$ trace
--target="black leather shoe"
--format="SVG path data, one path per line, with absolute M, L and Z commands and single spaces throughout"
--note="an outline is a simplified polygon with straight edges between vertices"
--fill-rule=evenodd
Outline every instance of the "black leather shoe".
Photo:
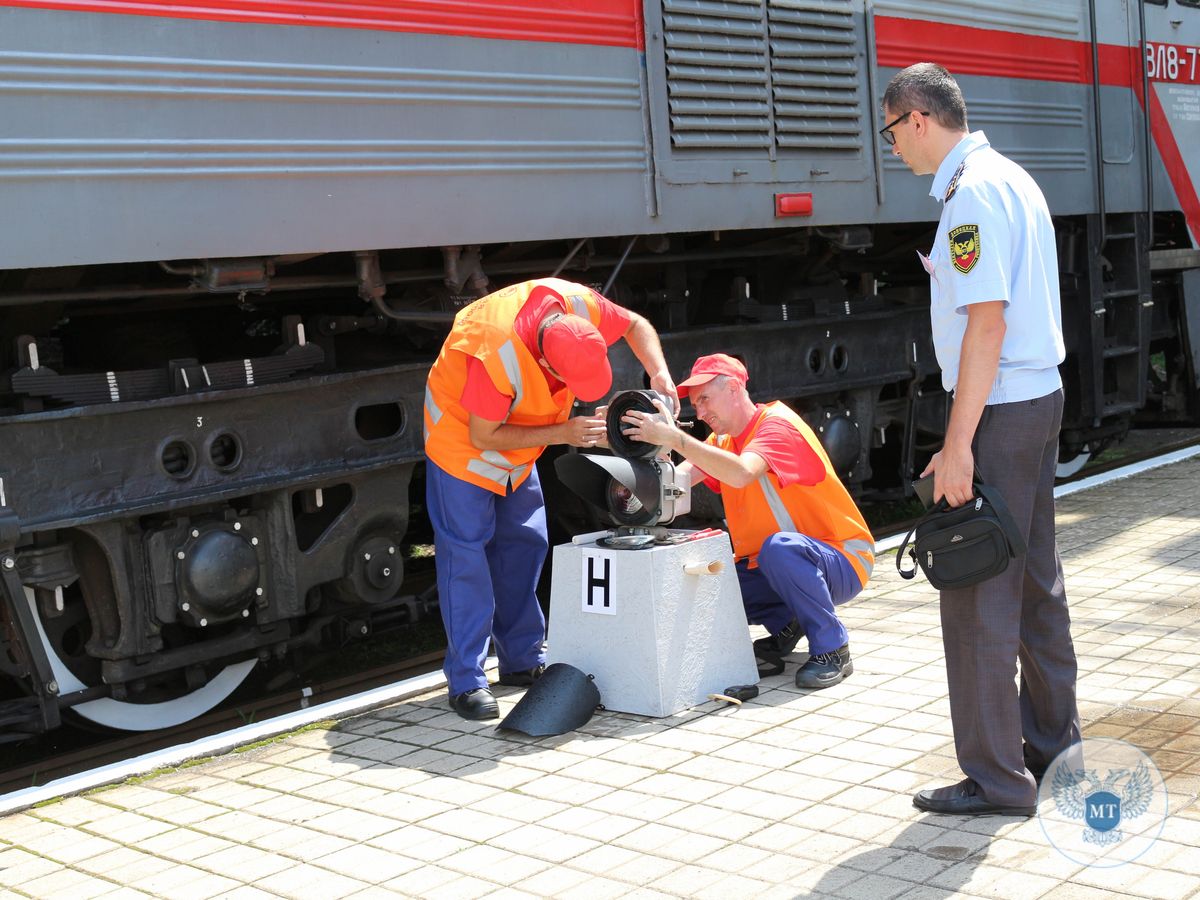
M 1036 806 L 1009 806 L 993 804 L 977 793 L 978 786 L 969 778 L 957 784 L 935 789 L 921 791 L 914 795 L 913 804 L 916 808 L 928 812 L 941 814 L 971 816 L 985 816 L 992 815 L 1030 817 L 1036 813 Z
M 836 650 L 810 657 L 808 661 L 796 672 L 795 683 L 797 687 L 815 689 L 825 688 L 839 683 L 855 671 L 847 644 Z
M 543 674 L 546 668 L 544 664 L 540 664 L 532 669 L 500 674 L 498 681 L 499 684 L 507 686 L 530 686 Z
M 499 710 L 497 702 L 488 688 L 476 688 L 460 694 L 450 696 L 449 701 L 450 705 L 462 718 L 470 720 L 479 720 L 499 718 Z
M 799 640 L 804 634 L 797 620 L 792 619 L 779 633 L 755 640 L 753 646 L 759 676 L 764 677 L 779 674 L 784 670 L 784 657 L 793 651 Z

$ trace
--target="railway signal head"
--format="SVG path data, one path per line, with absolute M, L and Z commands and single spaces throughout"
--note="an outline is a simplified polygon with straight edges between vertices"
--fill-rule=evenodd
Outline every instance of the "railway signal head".
M 641 526 L 667 523 L 690 510 L 690 492 L 687 484 L 682 484 L 675 465 L 667 459 L 659 458 L 662 447 L 627 438 L 621 431 L 621 417 L 632 408 L 655 413 L 654 399 L 666 400 L 654 391 L 626 391 L 617 394 L 609 405 L 606 422 L 609 445 L 615 455 L 587 454 L 566 454 L 555 461 L 556 472 L 563 483 L 609 521 L 619 526 Z

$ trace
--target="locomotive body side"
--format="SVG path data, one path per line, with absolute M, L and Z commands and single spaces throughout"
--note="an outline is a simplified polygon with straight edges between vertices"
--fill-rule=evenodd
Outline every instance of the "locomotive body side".
M 577 4 L 525 4 L 525 18 L 506 22 L 491 4 L 474 4 L 456 19 L 414 21 L 417 4 L 383 3 L 374 19 L 288 15 L 288 3 L 227 5 L 229 21 L 204 21 L 194 4 L 48 2 L 1 3 L 0 56 L 8 75 L 1 87 L 11 132 L 1 172 L 13 211 L 0 244 L 1 268 L 432 246 L 593 236 L 780 227 L 797 223 L 776 216 L 775 193 L 813 192 L 812 212 L 799 224 L 825 225 L 928 220 L 924 193 L 876 143 L 877 97 L 892 70 L 922 58 L 940 59 L 965 79 L 976 125 L 1043 182 L 1056 215 L 1096 212 L 1091 48 L 1086 3 L 1014 4 L 987 16 L 960 4 L 887 2 L 866 11 L 857 0 L 826 0 L 804 15 L 782 5 L 726 2 L 707 14 L 681 2 L 647 3 L 645 11 L 631 0 L 594 0 L 585 29 Z M 1100 4 L 1098 47 L 1106 186 L 1111 210 L 1144 209 L 1139 23 L 1125 4 Z M 1165 9 L 1148 5 L 1148 33 L 1172 32 L 1176 44 L 1154 42 L 1163 75 L 1154 77 L 1155 143 L 1179 171 L 1157 173 L 1163 210 L 1195 196 L 1192 174 L 1177 149 L 1188 128 L 1185 97 L 1174 97 L 1188 66 L 1189 28 L 1168 26 Z
M 0 268 L 324 252 L 520 240 L 584 233 L 575 208 L 580 199 L 605 198 L 606 208 L 645 211 L 647 170 L 635 21 L 629 0 L 605 0 L 596 6 L 593 43 L 583 43 L 566 4 L 530 4 L 529 18 L 500 19 L 491 3 L 459 4 L 466 20 L 489 20 L 491 36 L 220 21 L 0 6 L 0 94 L 9 128 L 0 173 L 9 211 L 0 241 Z M 413 27 L 400 3 L 385 5 L 394 28 Z M 65 4 L 61 7 L 115 8 L 131 12 L 164 4 Z
M 490 288 L 551 272 L 591 284 L 655 322 L 673 371 L 718 349 L 745 357 L 756 397 L 789 399 L 819 432 L 840 474 L 857 493 L 898 497 L 941 434 L 946 408 L 928 335 L 928 285 L 914 250 L 927 250 L 939 205 L 878 140 L 879 99 L 890 75 L 908 63 L 935 58 L 960 76 L 975 127 L 1040 181 L 1057 221 L 1068 348 L 1064 457 L 1083 458 L 1126 430 L 1133 418 L 1200 420 L 1200 287 L 1195 179 L 1200 176 L 1200 8 L 1081 0 L 966 5 L 939 0 L 512 0 L 506 3 L 373 2 L 0 0 L 0 193 L 0 445 L 0 672 L 0 740 L 56 727 L 62 708 L 119 728 L 162 728 L 196 716 L 231 693 L 252 669 L 435 613 L 436 601 L 407 550 L 428 538 L 420 491 L 423 379 L 456 310 Z M 614 387 L 643 387 L 633 355 L 613 349 Z M 576 512 L 549 496 L 568 526 Z

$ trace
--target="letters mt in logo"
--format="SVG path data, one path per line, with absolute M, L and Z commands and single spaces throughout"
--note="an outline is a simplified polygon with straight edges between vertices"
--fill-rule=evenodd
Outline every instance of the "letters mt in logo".
M 1090 769 L 1071 770 L 1063 765 L 1054 774 L 1052 791 L 1055 803 L 1061 814 L 1073 818 L 1084 818 L 1083 841 L 1101 846 L 1118 843 L 1124 836 L 1118 827 L 1124 818 L 1132 819 L 1140 816 L 1149 809 L 1153 788 L 1148 767 L 1144 763 L 1131 772 L 1127 769 L 1110 770 L 1103 779 Z M 1092 790 L 1086 790 L 1084 785 L 1092 785 Z
M 960 225 L 948 232 L 953 267 L 962 274 L 970 272 L 977 262 L 980 254 L 980 241 L 979 226 L 975 224 Z
M 1168 796 L 1165 784 L 1153 760 L 1137 747 L 1124 741 L 1102 738 L 1087 738 L 1061 752 L 1047 769 L 1038 789 L 1038 817 L 1047 838 L 1056 849 L 1073 862 L 1091 866 L 1106 867 L 1121 865 L 1139 857 L 1156 841 L 1163 829 L 1168 813 Z

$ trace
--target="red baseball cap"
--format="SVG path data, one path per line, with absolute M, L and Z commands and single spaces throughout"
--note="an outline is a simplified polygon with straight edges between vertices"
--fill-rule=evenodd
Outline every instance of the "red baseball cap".
M 601 398 L 609 391 L 612 383 L 612 371 L 607 357 L 608 347 L 599 330 L 586 319 L 572 314 L 565 314 L 551 322 L 542 332 L 540 346 L 543 357 L 550 368 L 557 374 L 576 397 L 585 402 L 592 402 Z
M 681 398 L 687 396 L 689 388 L 704 385 L 717 376 L 727 376 L 735 378 L 743 384 L 748 383 L 748 373 L 744 365 L 737 359 L 725 354 L 719 353 L 701 357 L 694 363 L 689 377 L 677 385 L 678 394 Z

